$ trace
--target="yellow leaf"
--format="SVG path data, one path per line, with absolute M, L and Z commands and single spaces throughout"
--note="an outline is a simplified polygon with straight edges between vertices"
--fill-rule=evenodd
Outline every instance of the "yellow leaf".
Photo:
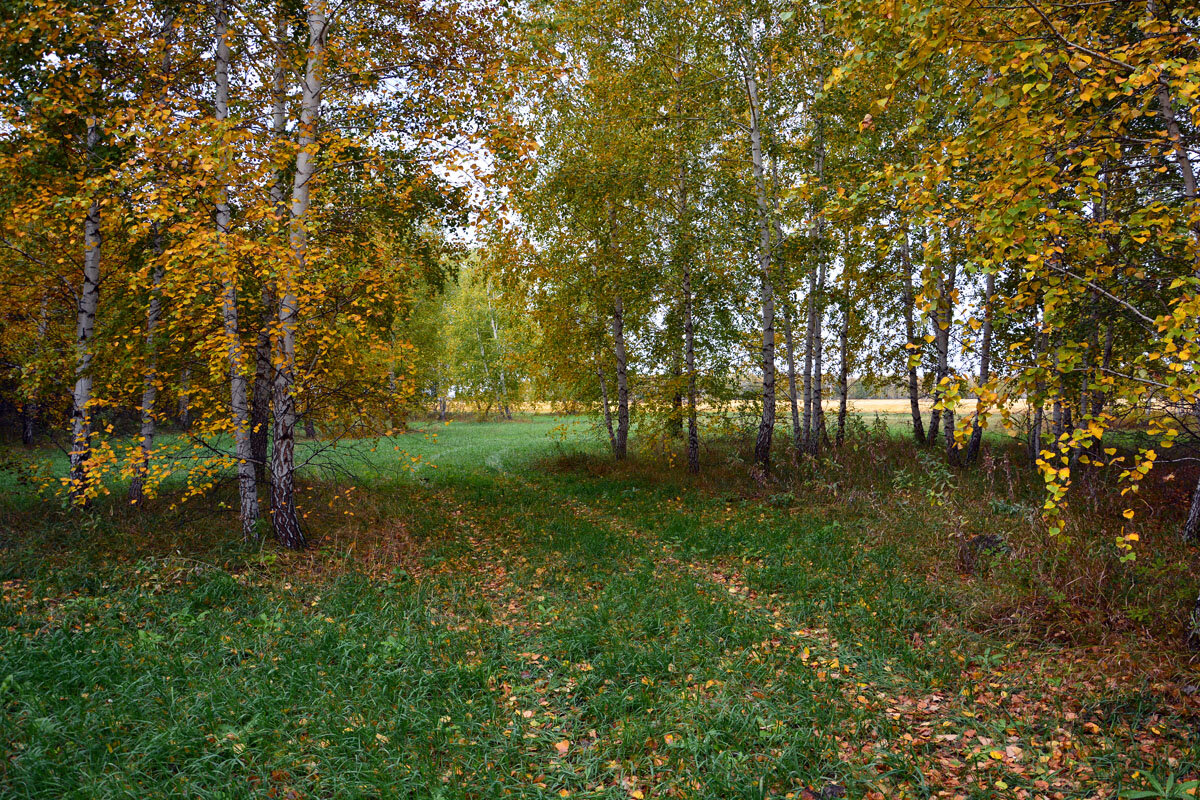
M 643 800 L 645 794 L 639 789 L 635 789 L 630 792 L 630 797 L 636 800 Z
M 990 757 L 995 760 L 1004 760 L 1004 752 L 997 750 L 992 750 L 989 754 Z
M 1127 519 L 1132 519 L 1136 513 L 1132 509 L 1124 509 L 1123 516 Z

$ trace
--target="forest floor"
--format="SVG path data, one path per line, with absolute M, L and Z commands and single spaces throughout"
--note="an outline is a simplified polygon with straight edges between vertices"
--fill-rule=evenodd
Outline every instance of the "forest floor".
M 711 477 L 697 481 L 644 459 L 616 467 L 590 449 L 591 436 L 568 421 L 539 418 L 520 423 L 458 424 L 396 439 L 410 469 L 390 476 L 377 465 L 355 490 L 315 487 L 304 501 L 317 546 L 301 554 L 231 545 L 227 497 L 170 512 L 165 500 L 137 515 L 112 503 L 82 516 L 11 500 L 0 527 L 3 598 L 0 604 L 0 793 L 4 797 L 655 798 L 1090 798 L 1140 790 L 1182 798 L 1200 769 L 1200 675 L 1180 653 L 1163 653 L 1133 633 L 1081 642 L 976 624 L 967 605 L 976 578 L 952 574 L 946 559 L 909 540 L 901 522 L 882 536 L 871 508 L 900 502 L 886 492 L 814 491 L 812 498 Z M 914 507 L 891 519 L 928 519 Z

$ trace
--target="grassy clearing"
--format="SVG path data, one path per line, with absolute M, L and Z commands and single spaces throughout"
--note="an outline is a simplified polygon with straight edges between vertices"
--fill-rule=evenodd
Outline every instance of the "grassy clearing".
M 647 457 L 619 467 L 606 462 L 579 421 L 539 418 L 518 423 L 456 424 L 369 449 L 357 490 L 316 482 L 305 493 L 310 526 L 323 535 L 316 550 L 301 554 L 243 548 L 226 540 L 234 526 L 222 492 L 179 513 L 162 500 L 137 515 L 115 501 L 79 516 L 14 501 L 4 517 L 6 577 L 0 611 L 0 794 L 17 797 L 633 797 L 755 798 L 772 797 L 1100 797 L 1198 771 L 1196 672 L 1149 627 L 1114 623 L 1162 594 L 1129 581 L 1096 588 L 1102 597 L 1131 593 L 1109 620 L 1078 625 L 1061 638 L 1073 601 L 1049 609 L 989 608 L 999 586 L 1024 602 L 1055 582 L 1049 563 L 1031 564 L 1021 549 L 974 579 L 953 571 L 953 534 L 990 526 L 1021 532 L 1026 491 L 994 463 L 971 476 L 951 476 L 957 496 L 984 497 L 983 507 L 928 502 L 938 486 L 892 443 L 857 439 L 831 468 L 765 486 L 751 481 L 734 452 L 708 451 L 706 476 L 695 482 Z

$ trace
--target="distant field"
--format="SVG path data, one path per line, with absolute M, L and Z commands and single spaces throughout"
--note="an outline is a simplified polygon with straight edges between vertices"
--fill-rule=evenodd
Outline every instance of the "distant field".
M 856 399 L 848 401 L 848 406 L 851 411 L 858 413 L 910 414 L 910 401 L 906 399 Z M 547 414 L 553 413 L 555 407 L 549 402 L 528 402 L 519 404 L 514 408 L 524 413 Z M 448 408 L 451 413 L 474 413 L 474 407 L 465 403 L 450 402 Z M 840 402 L 835 398 L 825 400 L 822 405 L 827 410 L 837 410 Z M 919 400 L 920 407 L 927 415 L 932 408 L 933 400 L 929 398 Z M 713 407 L 702 402 L 699 407 L 701 411 L 710 411 Z M 1016 410 L 1023 411 L 1025 407 L 1024 402 L 1015 406 Z M 781 398 L 781 402 L 786 402 L 786 398 Z

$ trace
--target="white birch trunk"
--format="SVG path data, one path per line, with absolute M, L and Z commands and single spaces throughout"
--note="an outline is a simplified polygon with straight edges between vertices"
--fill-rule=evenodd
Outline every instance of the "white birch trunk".
M 774 310 L 774 298 L 771 277 L 771 220 L 764 169 L 762 142 L 762 109 L 760 104 L 755 65 L 747 53 L 742 53 L 742 63 L 750 117 L 751 152 L 759 220 L 759 294 L 762 322 L 762 414 L 755 444 L 754 456 L 764 473 L 770 470 L 770 456 L 775 423 L 776 397 L 775 393 Z
M 93 355 L 92 343 L 98 306 L 101 262 L 101 209 L 99 199 L 93 197 L 84 220 L 84 248 L 83 281 L 78 297 L 75 348 L 75 382 L 72 395 L 72 445 L 70 453 L 69 492 L 73 502 L 85 506 L 89 501 L 87 465 L 91 453 L 90 440 L 91 431 L 90 410 L 93 381 L 91 366 Z M 98 146 L 100 133 L 98 123 L 94 121 L 87 126 L 87 146 L 90 156 Z
M 324 0 L 309 0 L 307 9 L 309 40 L 302 96 L 295 175 L 292 193 L 290 243 L 293 258 L 285 261 L 280 277 L 278 346 L 274 393 L 275 415 L 275 433 L 272 460 L 272 518 L 275 535 L 282 544 L 293 549 L 303 548 L 306 543 L 295 509 L 295 432 L 296 416 L 295 383 L 296 362 L 295 339 L 298 311 L 297 284 L 307 265 L 307 230 L 319 124 L 327 21 Z
M 229 364 L 231 408 L 240 505 L 240 518 L 243 537 L 248 540 L 255 538 L 259 513 L 251 438 L 244 355 L 239 332 L 237 269 L 226 253 L 230 221 L 230 210 L 225 179 L 225 167 L 222 163 L 215 213 L 218 254 L 224 274 L 224 289 L 222 295 L 222 318 Z M 222 136 L 228 112 L 230 50 L 228 44 L 228 5 L 222 0 L 217 9 L 215 80 L 215 118 Z

